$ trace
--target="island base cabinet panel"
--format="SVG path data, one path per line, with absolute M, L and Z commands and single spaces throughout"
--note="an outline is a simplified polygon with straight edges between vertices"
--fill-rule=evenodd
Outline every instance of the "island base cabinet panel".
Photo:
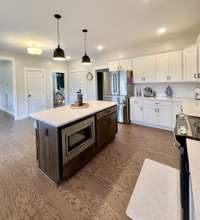
M 97 119 L 96 126 L 96 141 L 97 151 L 101 150 L 101 149 L 109 143 L 115 136 L 118 131 L 117 116 L 117 112 L 115 112 L 113 113 L 108 115 L 98 120 Z
M 69 179 L 70 177 L 74 175 L 76 171 L 77 171 L 93 158 L 96 152 L 96 147 L 94 143 L 93 145 L 88 148 L 84 151 L 82 152 L 77 156 L 71 160 L 65 165 L 63 166 L 62 171 L 62 179 L 65 180 Z
M 40 122 L 38 122 L 38 132 L 37 137 L 38 147 L 38 151 L 39 167 L 45 174 L 53 180 L 53 181 L 58 183 L 60 181 L 60 177 L 59 158 L 59 147 L 58 136 L 58 132 L 57 128 L 52 127 L 44 123 Z

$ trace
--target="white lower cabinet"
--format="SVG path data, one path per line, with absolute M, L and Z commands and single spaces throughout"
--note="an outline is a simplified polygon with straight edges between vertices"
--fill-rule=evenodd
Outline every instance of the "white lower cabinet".
M 145 100 L 136 98 L 131 98 L 130 101 L 130 119 L 132 123 L 137 123 L 165 129 L 169 130 L 173 130 L 175 125 L 175 122 L 176 114 L 180 113 L 180 108 L 181 102 L 169 101 L 163 100 L 165 101 Z
M 131 121 L 135 121 L 142 122 L 143 120 L 143 112 L 142 101 L 136 100 L 135 100 L 131 98 L 130 101 L 130 107 L 131 105 L 130 112 L 130 119 Z

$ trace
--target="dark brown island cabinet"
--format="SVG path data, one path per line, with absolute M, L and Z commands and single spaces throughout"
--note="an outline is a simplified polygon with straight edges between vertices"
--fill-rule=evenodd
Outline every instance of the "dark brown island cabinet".
M 58 184 L 72 176 L 73 174 L 91 159 L 104 147 L 110 143 L 114 138 L 118 131 L 117 114 L 117 106 L 115 105 L 101 111 L 63 126 L 59 127 L 54 127 L 39 120 L 37 120 L 36 138 L 37 158 L 39 163 L 39 167 L 42 171 L 45 174 L 51 179 Z

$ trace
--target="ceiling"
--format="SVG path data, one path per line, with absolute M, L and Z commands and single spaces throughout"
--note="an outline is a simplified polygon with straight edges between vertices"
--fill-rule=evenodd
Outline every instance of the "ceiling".
M 60 13 L 63 17 L 60 24 L 61 34 L 61 46 L 65 49 L 66 55 L 70 56 L 74 59 L 80 58 L 83 54 L 83 35 L 81 31 L 84 27 L 89 30 L 88 37 L 88 54 L 91 56 L 104 53 L 122 48 L 128 45 L 135 45 L 144 42 L 150 42 L 155 39 L 166 38 L 178 35 L 183 32 L 187 31 L 200 30 L 200 0 L 105 0 L 59 0 L 55 1 L 43 0 L 20 0 L 16 1 L 10 0 L 5 0 L 0 8 L 0 48 L 3 49 L 26 53 L 27 41 L 35 41 L 41 43 L 43 47 L 45 56 L 51 56 L 53 48 L 56 47 L 56 22 L 53 16 L 56 13 Z M 166 27 L 167 31 L 161 36 L 157 35 L 157 30 L 162 27 Z M 104 45 L 104 51 L 97 51 L 97 45 Z

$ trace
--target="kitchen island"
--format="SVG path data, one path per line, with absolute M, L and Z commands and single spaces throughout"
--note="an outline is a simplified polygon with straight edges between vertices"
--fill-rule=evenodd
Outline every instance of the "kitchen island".
M 61 181 L 70 177 L 80 168 L 91 159 L 105 146 L 113 140 L 118 130 L 117 121 L 117 103 L 113 102 L 99 101 L 90 101 L 87 108 L 81 108 L 75 109 L 68 105 L 31 114 L 30 117 L 36 121 L 36 140 L 37 158 L 39 163 L 39 167 L 50 179 L 59 184 Z

